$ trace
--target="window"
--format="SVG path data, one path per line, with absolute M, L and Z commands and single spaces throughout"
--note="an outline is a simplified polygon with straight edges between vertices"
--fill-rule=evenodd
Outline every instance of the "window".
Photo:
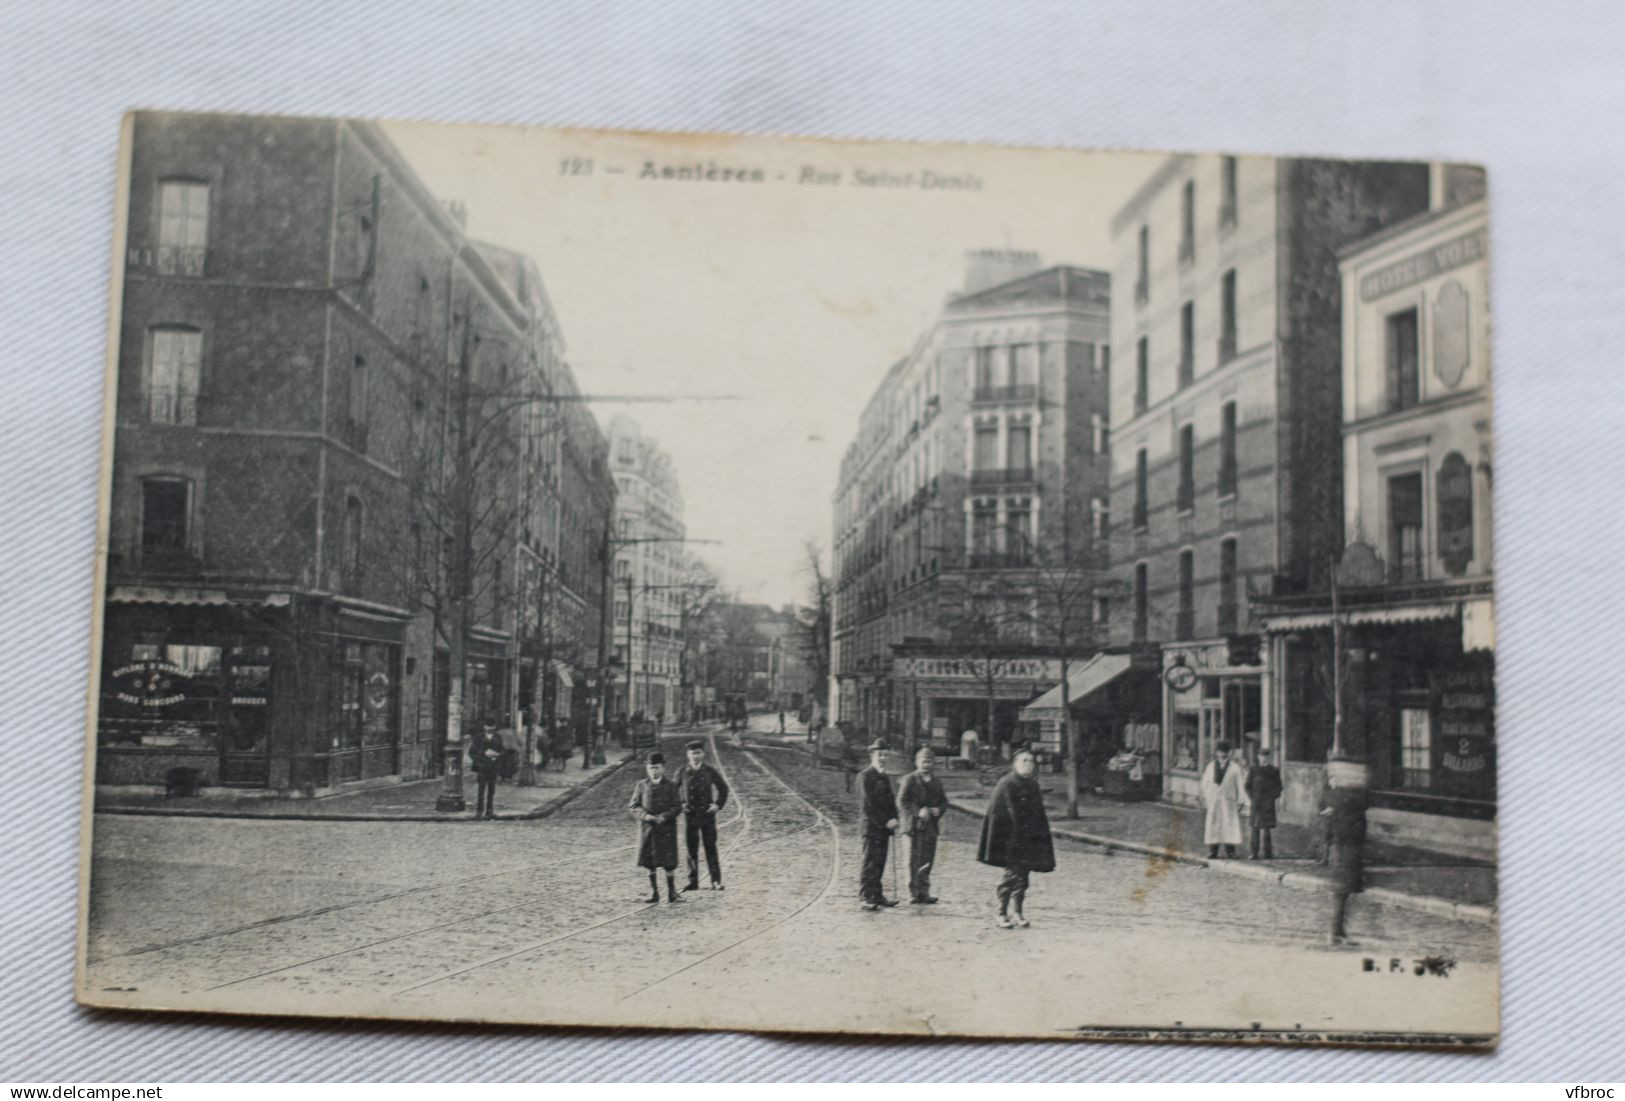
M 1110 602 L 1107 596 L 1095 596 L 1094 601 L 1094 622 L 1096 626 L 1104 629 L 1109 623 Z
M 1222 635 L 1234 634 L 1238 629 L 1237 552 L 1237 542 L 1233 537 L 1220 541 L 1219 602 L 1218 615 L 1218 633 Z
M 1420 473 L 1412 473 L 1388 478 L 1388 504 L 1389 522 L 1388 539 L 1389 565 L 1392 581 L 1415 581 L 1423 578 L 1423 518 L 1422 477 Z
M 1386 320 L 1387 403 L 1389 411 L 1399 411 L 1416 405 L 1419 400 L 1418 337 L 1418 312 L 1413 308 L 1390 315 Z
M 148 419 L 154 424 L 195 425 L 201 374 L 201 333 L 193 329 L 161 326 L 150 331 L 150 354 L 146 398 Z
M 1237 407 L 1235 401 L 1225 402 L 1221 409 L 1220 453 L 1219 458 L 1218 491 L 1220 497 L 1235 495 L 1237 487 Z
M 347 441 L 358 450 L 365 451 L 368 420 L 368 366 L 363 356 L 357 354 L 352 361 L 347 399 Z
M 976 427 L 974 441 L 973 470 L 993 470 L 999 467 L 998 444 L 998 434 L 996 426 L 983 424 Z
M 995 389 L 1003 384 L 1002 373 L 1001 350 L 992 346 L 983 346 L 975 349 L 975 390 L 984 393 Z
M 1180 553 L 1178 571 L 1178 621 L 1176 627 L 1176 637 L 1181 640 L 1194 638 L 1194 552 L 1187 550 Z
M 191 484 L 180 478 L 154 477 L 143 479 L 142 486 L 141 550 L 144 557 L 185 555 L 190 548 L 189 529 L 191 502 Z
M 1094 412 L 1091 416 L 1091 444 L 1094 454 L 1106 454 L 1109 450 L 1109 432 L 1104 415 Z
M 1135 287 L 1136 303 L 1143 304 L 1148 300 L 1149 280 L 1149 226 L 1142 224 L 1139 229 L 1138 244 L 1137 277 Z
M 1226 156 L 1221 159 L 1220 174 L 1221 200 L 1219 214 L 1220 229 L 1233 227 L 1237 220 L 1237 157 Z
M 1137 341 L 1136 380 L 1134 410 L 1137 415 L 1143 413 L 1148 408 L 1149 386 L 1149 352 L 1148 337 L 1142 337 Z
M 1426 789 L 1432 786 L 1431 728 L 1429 711 L 1422 708 L 1400 708 L 1400 752 L 1403 786 L 1407 788 Z
M 1091 515 L 1093 534 L 1096 539 L 1106 539 L 1109 534 L 1109 511 L 1107 499 L 1097 496 L 1091 499 Z
M 1195 224 L 1195 184 L 1193 180 L 1187 180 L 1184 185 L 1182 196 L 1181 219 L 1181 234 L 1179 248 L 1179 259 L 1181 263 L 1189 264 L 1194 258 Z
M 1013 470 L 1030 470 L 1032 466 L 1031 449 L 1031 427 L 1026 424 L 1011 424 L 1007 429 L 1006 468 Z
M 1187 424 L 1180 429 L 1179 440 L 1179 479 L 1177 491 L 1177 503 L 1179 511 L 1188 512 L 1194 509 L 1195 490 L 1194 473 L 1194 426 Z
M 198 276 L 203 275 L 207 246 L 209 207 L 209 186 L 205 183 L 191 180 L 173 179 L 161 181 L 159 186 L 160 204 L 158 233 L 157 268 L 160 274 Z
M 1194 380 L 1194 303 L 1188 301 L 1182 305 L 1180 313 L 1180 337 L 1178 371 L 1178 385 L 1182 388 L 1191 385 Z
M 614 614 L 617 624 L 622 623 L 627 619 L 628 603 L 623 600 L 616 600 L 614 607 L 615 609 Z
M 1006 550 L 1013 561 L 1025 563 L 1029 560 L 1033 535 L 1031 506 L 1028 501 L 1023 500 L 1010 503 L 1007 512 L 1006 535 Z
M 1134 607 L 1133 640 L 1137 642 L 1146 641 L 1148 634 L 1149 603 L 1148 588 L 1148 567 L 1144 562 L 1135 565 L 1133 595 Z
M 1136 456 L 1135 493 L 1133 509 L 1133 525 L 1138 530 L 1144 530 L 1148 525 L 1148 452 L 1143 448 L 1138 451 Z
M 341 567 L 345 588 L 353 589 L 360 584 L 363 558 L 363 533 L 364 505 L 357 497 L 348 497 L 346 502 L 342 533 L 342 556 Z
M 973 506 L 972 523 L 972 552 L 974 556 L 985 556 L 993 553 L 996 546 L 996 534 L 997 516 L 996 505 L 990 502 L 978 502 Z
M 1237 295 L 1236 272 L 1232 269 L 1224 273 L 1221 282 L 1221 331 L 1219 339 L 1218 359 L 1221 364 L 1227 362 L 1236 356 L 1238 343 L 1237 320 Z
M 1010 347 L 1011 386 L 1019 387 L 1035 385 L 1036 375 L 1037 346 L 1032 344 L 1021 344 Z

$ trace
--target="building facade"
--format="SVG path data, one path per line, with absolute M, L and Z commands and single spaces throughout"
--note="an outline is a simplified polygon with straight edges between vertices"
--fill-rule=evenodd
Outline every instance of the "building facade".
M 1117 370 L 1112 382 L 1111 568 L 1116 590 L 1126 594 L 1110 614 L 1114 646 L 1160 648 L 1165 675 L 1162 712 L 1165 796 L 1184 803 L 1198 800 L 1199 771 L 1221 739 L 1247 754 L 1283 739 L 1279 701 L 1253 612 L 1257 597 L 1324 588 L 1330 558 L 1341 548 L 1339 247 L 1426 209 L 1430 187 L 1427 165 L 1172 155 L 1111 220 L 1117 294 L 1110 323 Z M 1291 764 L 1325 760 L 1319 744 L 1288 746 L 1289 785 Z
M 1286 745 L 1300 759 L 1321 750 L 1316 735 L 1337 721 L 1325 684 L 1332 660 L 1345 669 L 1341 744 L 1329 750 L 1368 765 L 1371 789 L 1369 820 L 1376 835 L 1472 855 L 1494 856 L 1496 809 L 1491 398 L 1486 215 L 1480 175 L 1469 168 L 1437 167 L 1430 211 L 1349 246 L 1341 255 L 1344 536 L 1337 602 L 1326 589 L 1267 602 L 1261 610 L 1273 661 L 1289 672 L 1281 689 Z M 1332 628 L 1340 620 L 1341 654 Z
M 611 688 L 615 714 L 675 717 L 678 710 L 684 651 L 685 570 L 683 502 L 676 472 L 669 456 L 653 438 L 645 436 L 634 419 L 621 414 L 611 419 L 608 437 L 611 467 L 616 489 L 613 590 L 613 620 L 619 684 Z
M 353 783 L 437 774 L 443 759 L 452 673 L 446 648 L 447 545 L 442 536 L 448 432 L 462 397 L 504 392 L 525 364 L 530 322 L 524 305 L 377 128 L 361 122 L 141 115 L 135 118 L 116 393 L 96 782 L 107 786 L 161 784 L 170 768 L 191 768 L 210 784 L 310 793 Z M 479 532 L 469 574 L 470 628 L 463 702 L 464 729 L 509 715 L 516 527 L 499 523 Z M 508 417 L 494 418 L 487 474 L 468 484 L 494 517 L 516 516 L 522 457 Z
M 1056 614 L 1070 616 L 1064 636 L 1080 661 L 1096 648 L 1096 597 L 1079 591 L 1079 576 L 1094 569 L 1107 518 L 1109 351 L 1109 276 L 1069 265 L 1042 268 L 1035 253 L 986 249 L 970 255 L 965 285 L 906 357 L 890 371 L 866 411 L 836 505 L 837 678 L 856 688 L 862 706 L 835 715 L 910 744 L 930 739 L 953 745 L 966 728 L 978 728 L 985 740 L 1008 742 L 1015 737 L 1020 708 L 1058 679 Z

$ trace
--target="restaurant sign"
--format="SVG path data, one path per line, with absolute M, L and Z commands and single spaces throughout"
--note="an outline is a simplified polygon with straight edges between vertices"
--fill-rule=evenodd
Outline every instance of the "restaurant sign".
M 184 702 L 187 696 L 182 686 L 188 677 L 187 671 L 168 662 L 156 661 L 142 661 L 123 666 L 112 671 L 110 696 L 114 699 L 133 706 L 150 709 L 162 709 Z
M 1389 264 L 1366 275 L 1360 281 L 1361 300 L 1368 302 L 1417 284 L 1442 273 L 1484 258 L 1487 251 L 1487 229 L 1481 228 Z

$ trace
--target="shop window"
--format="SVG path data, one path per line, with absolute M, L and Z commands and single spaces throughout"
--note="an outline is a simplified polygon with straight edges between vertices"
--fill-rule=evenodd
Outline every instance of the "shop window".
M 1176 628 L 1176 639 L 1187 640 L 1195 636 L 1194 619 L 1194 553 L 1188 550 L 1181 552 L 1179 557 L 1178 574 L 1178 618 Z
M 155 424 L 196 425 L 197 403 L 201 379 L 201 333 L 195 329 L 173 326 L 160 326 L 149 330 L 149 354 L 145 398 L 148 421 Z
M 122 745 L 178 751 L 216 751 L 221 715 L 223 649 L 219 644 L 198 640 L 172 641 L 160 637 L 156 640 L 117 640 L 108 645 L 98 740 L 109 747 Z
M 1404 410 L 1417 404 L 1420 398 L 1418 354 L 1418 312 L 1413 308 L 1389 315 L 1386 322 L 1386 351 L 1387 405 L 1390 412 Z
M 1400 752 L 1403 786 L 1410 789 L 1427 789 L 1433 787 L 1430 713 L 1425 708 L 1402 708 L 1399 713 L 1400 723 Z
M 155 560 L 186 557 L 190 548 L 191 483 L 184 479 L 168 477 L 150 477 L 142 480 L 141 548 L 143 559 L 150 565 Z
M 1424 576 L 1422 476 L 1419 472 L 1389 477 L 1388 482 L 1388 549 L 1391 580 L 1400 582 L 1421 580 Z
M 1136 346 L 1136 383 L 1134 395 L 1134 411 L 1136 415 L 1146 412 L 1149 402 L 1149 337 L 1140 337 Z
M 1171 742 L 1172 758 L 1171 767 L 1177 771 L 1196 772 L 1200 766 L 1200 716 L 1198 712 L 1174 711 L 1172 717 Z

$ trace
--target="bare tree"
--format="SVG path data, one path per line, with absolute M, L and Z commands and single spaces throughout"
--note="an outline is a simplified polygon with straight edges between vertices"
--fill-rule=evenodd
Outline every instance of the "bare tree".
M 820 709 L 827 713 L 832 629 L 832 580 L 823 570 L 822 552 L 816 541 L 809 539 L 803 542 L 803 560 L 802 572 L 806 585 L 806 603 L 798 610 L 797 619 L 800 629 L 800 646 L 812 671 L 814 682 L 813 695 Z

